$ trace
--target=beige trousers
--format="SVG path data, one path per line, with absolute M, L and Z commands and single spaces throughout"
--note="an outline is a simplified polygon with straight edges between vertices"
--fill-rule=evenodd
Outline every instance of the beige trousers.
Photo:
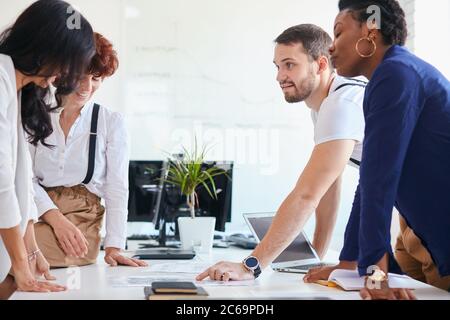
M 83 234 L 89 243 L 88 248 L 88 254 L 83 258 L 75 258 L 66 256 L 57 239 L 51 226 L 42 221 L 38 222 L 35 226 L 36 239 L 39 247 L 52 268 L 58 267 L 81 266 L 95 263 L 99 253 L 101 240 L 100 233 L 105 209 L 100 202 L 100 198 L 81 185 L 69 188 L 64 187 L 46 188 L 47 193 L 63 215 L 77 227 Z
M 445 290 L 450 290 L 450 276 L 441 277 L 436 266 L 433 261 L 427 249 L 423 245 L 418 237 L 414 233 L 412 229 L 408 227 L 405 220 L 400 215 L 400 233 L 397 239 L 395 250 L 395 256 L 398 263 L 404 273 L 417 280 Z

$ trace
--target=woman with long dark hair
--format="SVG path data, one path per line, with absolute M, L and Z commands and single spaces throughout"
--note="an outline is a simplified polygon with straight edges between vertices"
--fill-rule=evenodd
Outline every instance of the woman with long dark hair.
M 53 279 L 48 272 L 49 266 L 36 244 L 33 224 L 37 219 L 37 212 L 33 197 L 32 172 L 30 155 L 28 149 L 28 142 L 34 144 L 41 143 L 48 146 L 45 140 L 53 131 L 49 114 L 51 110 L 49 101 L 50 93 L 49 87 L 58 77 L 56 96 L 69 93 L 75 88 L 80 76 L 95 52 L 92 28 L 85 18 L 64 1 L 52 0 L 42 0 L 34 3 L 23 12 L 12 26 L 0 35 L 0 236 L 0 297 L 8 297 L 7 285 L 12 283 L 12 279 L 7 273 L 13 274 L 15 285 L 11 287 L 26 291 L 60 291 L 66 288 L 48 282 L 35 280 L 37 276 L 45 275 L 46 280 Z
M 370 80 L 365 92 L 364 111 L 366 124 L 360 173 L 360 180 L 345 237 L 345 241 L 340 260 L 352 262 L 362 276 L 366 276 L 366 288 L 361 291 L 363 299 L 410 299 L 414 297 L 410 290 L 389 288 L 387 271 L 403 272 L 416 279 L 446 290 L 450 290 L 450 198 L 448 194 L 450 187 L 450 82 L 438 70 L 403 47 L 407 37 L 407 29 L 404 12 L 396 0 L 341 0 L 334 28 L 335 40 L 330 50 L 334 64 L 340 74 L 344 76 L 356 76 L 363 75 Z M 398 237 L 394 255 L 390 243 L 390 224 L 394 205 L 400 213 L 400 233 Z M 309 281 L 327 277 L 335 267 L 312 271 L 304 280 Z

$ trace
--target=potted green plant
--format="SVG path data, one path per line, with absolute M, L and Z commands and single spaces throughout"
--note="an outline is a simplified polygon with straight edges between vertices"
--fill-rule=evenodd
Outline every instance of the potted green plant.
M 221 175 L 227 175 L 226 171 L 217 167 L 204 167 L 205 159 L 207 151 L 205 147 L 199 150 L 197 146 L 197 141 L 195 141 L 194 149 L 191 153 L 183 147 L 183 152 L 182 156 L 171 156 L 165 182 L 173 185 L 179 188 L 181 193 L 186 197 L 187 206 L 189 207 L 190 217 L 182 217 L 178 218 L 180 237 L 183 249 L 194 249 L 198 248 L 199 252 L 207 253 L 211 252 L 214 233 L 215 221 L 215 217 L 196 217 L 196 209 L 199 205 L 196 189 L 203 187 L 213 199 L 217 199 L 217 192 L 214 177 Z

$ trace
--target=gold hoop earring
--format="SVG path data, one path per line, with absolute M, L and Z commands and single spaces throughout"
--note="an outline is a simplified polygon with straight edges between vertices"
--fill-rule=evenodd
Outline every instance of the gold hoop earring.
M 364 58 L 368 58 L 372 57 L 375 53 L 377 49 L 377 46 L 374 40 L 370 37 L 365 37 L 367 38 L 362 38 L 358 40 L 355 47 L 356 51 L 360 57 Z M 365 55 L 361 53 L 359 49 L 359 44 L 364 40 L 365 40 L 369 42 L 373 45 L 373 50 L 369 55 Z

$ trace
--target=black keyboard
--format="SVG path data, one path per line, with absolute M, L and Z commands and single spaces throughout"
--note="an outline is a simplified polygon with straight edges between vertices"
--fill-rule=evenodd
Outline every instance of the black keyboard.
M 248 236 L 240 234 L 236 234 L 227 237 L 227 242 L 228 242 L 232 245 L 234 245 L 240 247 L 244 249 L 253 249 L 257 246 L 257 242 L 255 238 L 252 236 Z
M 153 238 L 152 236 L 143 234 L 134 234 L 130 236 L 126 239 L 131 240 L 136 240 L 141 241 L 152 240 Z
M 145 249 L 137 250 L 133 258 L 145 260 L 189 260 L 194 258 L 196 254 L 193 250 L 186 250 L 166 248 L 154 248 L 152 249 Z

